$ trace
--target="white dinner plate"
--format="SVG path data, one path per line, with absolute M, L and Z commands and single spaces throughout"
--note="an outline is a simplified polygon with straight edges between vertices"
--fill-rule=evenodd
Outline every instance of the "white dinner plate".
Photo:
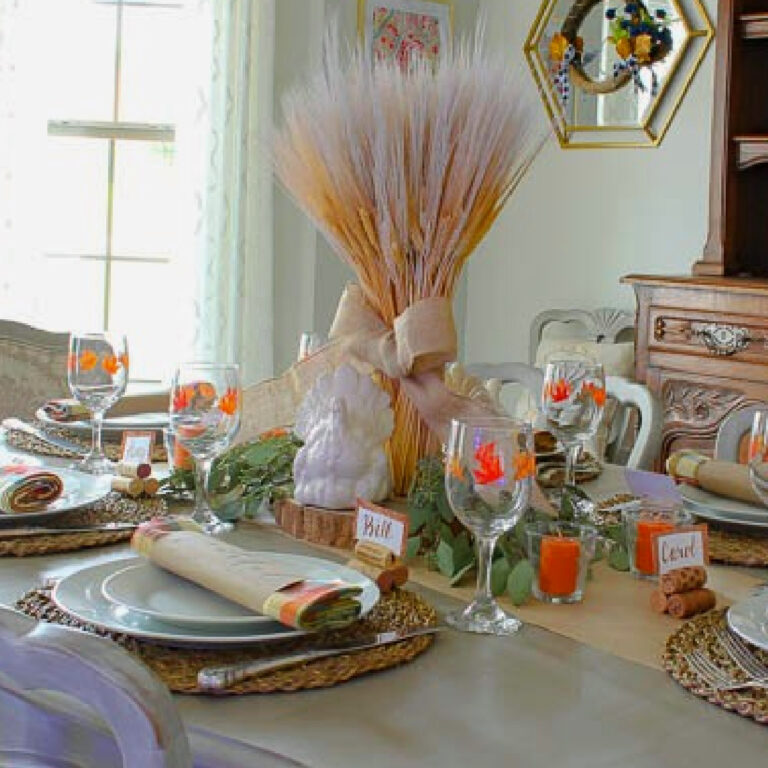
M 744 502 L 723 497 L 693 486 L 681 484 L 679 488 L 685 507 L 699 517 L 709 520 L 756 528 L 768 529 L 768 508 Z
M 121 633 L 165 645 L 207 647 L 247 645 L 289 638 L 307 633 L 271 621 L 240 626 L 180 627 L 111 603 L 103 594 L 103 583 L 115 573 L 143 561 L 138 558 L 116 560 L 82 569 L 71 574 L 57 583 L 52 594 L 52 599 L 61 610 L 81 621 L 111 632 Z M 317 559 L 274 553 L 276 557 L 312 562 L 301 565 L 322 564 L 337 577 L 364 587 L 361 597 L 362 614 L 367 613 L 379 599 L 379 591 L 375 584 L 361 574 L 345 567 Z
M 159 431 L 168 426 L 169 421 L 168 412 L 159 412 L 155 413 L 144 413 L 118 417 L 109 417 L 104 419 L 102 429 L 106 432 L 121 432 L 127 430 L 150 430 Z M 35 414 L 36 419 L 44 424 L 68 430 L 90 434 L 92 430 L 92 423 L 88 420 L 66 422 L 54 420 L 41 408 Z
M 768 650 L 768 592 L 763 592 L 733 605 L 728 609 L 727 618 L 729 628 L 747 642 L 764 650 Z
M 50 470 L 54 472 L 63 480 L 63 490 L 61 496 L 46 507 L 43 511 L 17 514 L 8 514 L 0 512 L 0 527 L 5 528 L 26 525 L 32 523 L 42 522 L 71 511 L 96 503 L 105 497 L 110 491 L 110 477 L 89 475 L 75 470 L 54 468 Z

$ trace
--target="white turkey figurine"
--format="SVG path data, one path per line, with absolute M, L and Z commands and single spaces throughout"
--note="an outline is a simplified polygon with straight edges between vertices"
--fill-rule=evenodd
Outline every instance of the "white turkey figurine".
M 367 376 L 361 374 L 346 363 L 334 371 L 320 376 L 306 396 L 298 412 L 294 431 L 304 443 L 294 461 L 294 498 L 300 503 L 331 509 L 346 509 L 355 507 L 358 498 L 382 502 L 388 495 L 391 487 L 389 469 L 384 443 L 392 433 L 394 421 L 388 395 Z

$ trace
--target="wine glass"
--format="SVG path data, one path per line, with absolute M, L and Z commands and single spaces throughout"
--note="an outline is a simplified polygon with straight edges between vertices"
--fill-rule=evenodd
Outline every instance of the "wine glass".
M 768 503 L 768 410 L 761 410 L 754 413 L 748 452 L 748 461 L 750 482 L 755 492 L 766 506 Z
M 241 393 L 239 367 L 232 364 L 191 363 L 181 365 L 175 373 L 171 390 L 170 417 L 170 427 L 177 441 L 186 448 L 195 460 L 196 475 L 194 520 L 200 524 L 206 533 L 217 534 L 230 530 L 232 525 L 221 520 L 209 506 L 206 494 L 211 465 L 215 457 L 228 448 L 240 427 L 241 411 Z
M 542 410 L 549 428 L 563 444 L 565 451 L 565 472 L 561 505 L 566 501 L 569 493 L 576 485 L 576 467 L 582 442 L 595 434 L 599 425 L 606 399 L 605 378 L 602 365 L 581 359 L 564 359 L 550 362 L 546 368 L 542 397 Z
M 447 622 L 457 629 L 487 634 L 505 635 L 515 633 L 522 626 L 518 619 L 505 613 L 495 601 L 490 586 L 491 564 L 496 541 L 501 534 L 513 527 L 527 508 L 530 498 L 535 464 L 532 428 L 530 424 L 510 417 L 486 417 L 463 420 L 453 420 L 446 457 L 445 487 L 449 503 L 457 517 L 475 536 L 478 550 L 478 573 L 476 595 L 469 606 L 446 617 Z
M 113 466 L 104 453 L 102 446 L 102 428 L 104 413 L 121 398 L 127 388 L 129 369 L 129 359 L 126 335 L 106 331 L 90 333 L 71 333 L 67 365 L 68 373 L 68 385 L 73 397 L 92 412 L 92 446 L 90 452 L 75 467 L 81 471 L 97 475 L 111 472 Z

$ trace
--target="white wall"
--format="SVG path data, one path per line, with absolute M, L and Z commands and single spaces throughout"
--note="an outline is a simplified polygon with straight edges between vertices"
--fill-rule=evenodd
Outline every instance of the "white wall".
M 477 253 L 469 259 L 465 359 L 471 361 L 527 360 L 529 323 L 535 314 L 545 308 L 613 306 L 635 308 L 632 288 L 618 285 L 620 277 L 629 273 L 689 274 L 692 263 L 700 257 L 707 231 L 709 161 L 714 52 L 711 46 L 661 146 L 656 149 L 592 150 L 561 150 L 554 138 L 546 145 Z M 512 66 L 523 66 L 523 44 L 538 8 L 539 0 L 479 0 L 487 19 L 487 38 L 490 49 L 504 52 Z M 711 0 L 705 4 L 714 21 L 715 8 Z

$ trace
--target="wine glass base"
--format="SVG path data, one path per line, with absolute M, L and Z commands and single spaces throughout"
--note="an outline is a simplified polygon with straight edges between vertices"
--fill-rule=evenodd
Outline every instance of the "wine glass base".
M 114 474 L 115 468 L 114 463 L 102 455 L 98 455 L 94 456 L 90 454 L 80 461 L 75 462 L 70 465 L 70 468 L 87 474 L 96 475 L 101 475 Z
M 232 523 L 221 520 L 216 514 L 211 511 L 207 510 L 203 512 L 195 512 L 191 518 L 200 525 L 205 534 L 215 536 L 223 534 L 233 530 L 234 526 Z
M 448 625 L 460 631 L 503 636 L 515 634 L 521 629 L 522 623 L 516 618 L 506 613 L 495 602 L 483 603 L 473 602 L 464 609 L 446 615 L 446 621 Z

